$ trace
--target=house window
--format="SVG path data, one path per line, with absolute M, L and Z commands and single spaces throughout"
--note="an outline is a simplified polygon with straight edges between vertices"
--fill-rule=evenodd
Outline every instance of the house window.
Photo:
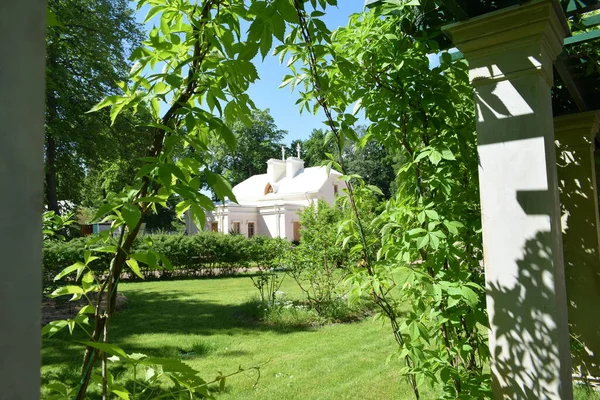
M 234 234 L 240 234 L 241 231 L 240 226 L 240 222 L 233 222 L 232 226 L 232 230 Z
M 255 234 L 255 226 L 254 222 L 248 222 L 248 232 L 247 237 L 250 238 L 254 236 Z
M 334 185 L 334 195 L 338 196 L 336 195 L 338 195 L 339 188 L 338 190 L 338 185 L 336 185 L 338 184 Z
M 298 221 L 293 221 L 293 240 L 296 242 L 300 241 L 300 222 Z
M 211 225 L 211 231 L 214 232 L 218 232 L 218 222 L 212 222 Z

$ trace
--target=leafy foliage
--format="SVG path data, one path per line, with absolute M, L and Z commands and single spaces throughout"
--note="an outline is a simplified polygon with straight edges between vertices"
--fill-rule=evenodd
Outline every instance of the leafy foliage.
M 283 282 L 285 275 L 279 276 L 278 271 L 285 267 L 285 259 L 286 253 L 290 251 L 291 245 L 287 240 L 278 238 L 272 239 L 260 236 L 254 236 L 251 240 L 251 245 L 249 255 L 254 261 L 254 265 L 257 270 L 256 276 L 251 277 L 253 283 L 260 295 L 261 303 L 271 308 L 275 303 L 277 293 Z
M 236 139 L 238 148 L 244 150 L 232 153 L 226 145 L 212 144 L 213 169 L 222 173 L 227 180 L 233 185 L 237 184 L 250 177 L 257 174 L 265 173 L 267 168 L 267 160 L 273 158 L 281 159 L 281 151 L 282 141 L 286 132 L 278 129 L 268 110 L 261 111 L 257 110 L 252 113 L 250 126 L 246 126 L 239 120 L 235 120 L 231 125 L 231 129 Z
M 43 238 L 44 242 L 54 239 L 61 240 L 65 240 L 66 238 L 64 234 L 66 229 L 70 227 L 75 222 L 73 218 L 74 214 L 72 213 L 62 216 L 58 214 L 53 211 L 47 211 L 42 214 L 42 228 Z
M 104 235 L 105 244 L 94 250 L 113 253 L 108 274 L 97 275 L 87 266 L 95 257 L 89 250 L 82 265 L 64 272 L 75 275 L 74 284 L 56 295 L 72 293 L 75 300 L 94 290 L 98 292 L 95 304 L 94 323 L 89 342 L 106 342 L 110 318 L 115 308 L 118 284 L 126 267 L 141 277 L 139 262 L 171 269 L 171 263 L 164 255 L 151 252 L 135 255 L 132 251 L 145 215 L 167 205 L 168 199 L 176 197 L 180 200 L 175 208 L 180 217 L 187 210 L 197 226 L 204 226 L 204 211 L 214 207 L 211 200 L 200 192 L 200 188 L 209 187 L 219 199 L 228 198 L 235 200 L 230 184 L 210 167 L 209 142 L 222 141 L 233 151 L 237 139 L 227 125 L 227 121 L 239 120 L 250 126 L 254 104 L 246 93 L 248 86 L 259 77 L 252 61 L 259 50 L 264 58 L 272 47 L 273 37 L 283 41 L 287 22 L 296 22 L 295 8 L 286 0 L 256 2 L 209 0 L 199 3 L 186 1 L 138 0 L 138 9 L 146 5 L 150 7 L 146 19 L 156 18 L 160 23 L 150 31 L 148 39 L 132 52 L 129 79 L 118 83 L 119 92 L 105 98 L 90 110 L 97 111 L 110 107 L 110 121 L 114 125 L 120 115 L 148 113 L 151 140 L 142 164 L 131 185 L 116 193 L 109 193 L 94 219 L 102 218 L 112 222 L 111 230 Z M 101 359 L 103 391 L 107 391 L 107 359 L 102 350 L 88 344 L 84 357 L 81 383 L 77 392 L 77 399 L 84 399 L 96 360 Z M 241 33 L 241 19 L 251 22 L 246 36 Z M 112 235 L 120 229 L 116 243 L 111 243 Z M 105 292 L 108 298 L 104 305 L 100 301 Z M 165 111 L 161 110 L 161 103 L 166 104 Z
M 117 94 L 120 90 L 116 82 L 126 79 L 128 69 L 126 59 L 132 48 L 138 45 L 142 38 L 142 29 L 135 21 L 135 17 L 126 0 L 50 0 L 48 4 L 48 11 L 58 23 L 49 25 L 46 36 L 46 109 L 45 142 L 46 201 L 52 211 L 59 212 L 58 201 L 68 200 L 79 204 L 83 199 L 81 193 L 87 169 L 110 165 L 115 159 L 130 160 L 143 155 L 143 150 L 149 142 L 148 130 L 138 126 L 147 121 L 144 114 L 134 115 L 130 113 L 111 127 L 108 112 L 87 114 L 88 110 L 105 96 Z
M 274 270 L 284 266 L 283 256 L 290 245 L 284 239 L 272 239 L 258 236 L 248 239 L 240 235 L 224 235 L 219 233 L 203 232 L 193 236 L 166 234 L 147 235 L 135 242 L 130 257 L 137 261 L 137 270 L 121 276 L 121 280 L 187 278 L 220 275 L 231 275 L 252 268 L 258 269 L 259 276 L 265 275 L 266 281 L 274 274 Z M 68 242 L 50 241 L 44 243 L 42 263 L 46 282 L 68 284 L 73 281 L 70 275 L 61 276 L 61 271 L 70 266 L 79 265 L 82 256 L 87 250 L 96 253 L 95 258 L 88 263 L 89 269 L 98 275 L 106 273 L 110 266 L 112 254 L 102 250 L 108 250 L 103 242 L 98 245 L 96 237 L 87 237 L 72 240 Z M 164 269 L 161 260 L 168 260 L 169 269 Z M 265 294 L 265 299 L 273 296 Z M 270 292 L 278 290 L 278 286 Z
M 398 344 L 398 357 L 406 362 L 401 371 L 409 380 L 416 398 L 420 396 L 419 387 L 425 383 L 442 388 L 445 398 L 487 398 L 491 396 L 489 375 L 483 368 L 488 358 L 487 346 L 481 331 L 487 320 L 485 310 L 478 196 L 474 117 L 471 89 L 468 84 L 466 64 L 453 61 L 448 53 L 441 53 L 441 65 L 431 68 L 428 54 L 440 51 L 437 42 L 425 32 L 405 33 L 418 16 L 412 7 L 413 3 L 391 2 L 382 8 L 352 16 L 348 27 L 340 29 L 332 35 L 315 21 L 306 10 L 300 12 L 300 29 L 276 50 L 304 63 L 302 68 L 290 67 L 293 75 L 288 80 L 301 87 L 299 104 L 302 109 L 314 111 L 322 107 L 339 152 L 336 165 L 347 174 L 348 168 L 342 152 L 346 142 L 359 140 L 353 125 L 356 121 L 354 114 L 362 108 L 371 124 L 363 140 L 374 140 L 401 155 L 402 163 L 398 172 L 398 193 L 387 203 L 385 212 L 371 222 L 365 218 L 359 206 L 363 192 L 361 179 L 355 175 L 346 175 L 349 181 L 347 202 L 353 217 L 341 225 L 344 239 L 352 254 L 362 258 L 349 281 L 354 296 L 370 295 L 391 325 L 392 333 Z M 407 313 L 402 309 L 405 304 L 411 305 Z M 346 112 L 354 104 L 353 114 Z
M 344 292 L 341 283 L 348 271 L 350 260 L 347 253 L 337 242 L 337 225 L 341 222 L 343 214 L 340 210 L 327 204 L 327 203 L 320 199 L 317 203 L 305 208 L 300 215 L 301 233 L 301 239 L 299 245 L 289 251 L 287 257 L 289 268 L 287 272 L 296 282 L 304 294 L 311 308 L 321 315 L 331 313 L 331 308 L 341 307 L 343 302 L 341 298 Z

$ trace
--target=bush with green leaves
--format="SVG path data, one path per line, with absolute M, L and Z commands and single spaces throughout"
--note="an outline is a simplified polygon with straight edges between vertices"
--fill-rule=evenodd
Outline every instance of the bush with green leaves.
M 285 276 L 278 273 L 278 269 L 283 269 L 285 262 L 287 253 L 291 251 L 292 245 L 284 239 L 271 239 L 261 236 L 255 236 L 250 240 L 249 247 L 249 256 L 253 260 L 256 271 L 255 275 L 251 277 L 253 283 L 259 292 L 262 303 L 269 307 L 274 305 L 276 298 L 276 293 L 280 288 Z
M 139 239 L 134 243 L 131 256 L 139 273 L 124 273 L 121 279 L 160 279 L 223 275 L 230 275 L 248 270 L 250 267 L 257 268 L 259 274 L 271 275 L 269 271 L 282 266 L 282 255 L 289 244 L 281 239 L 272 239 L 258 236 L 248 239 L 240 235 L 226 235 L 210 232 L 203 232 L 195 236 L 172 235 L 148 235 Z M 107 250 L 105 244 L 99 247 L 97 235 L 72 240 L 68 242 L 56 241 L 45 241 L 43 251 L 44 287 L 50 286 L 58 273 L 68 266 L 78 264 L 86 250 L 93 251 L 96 257 L 89 263 L 90 269 L 99 275 L 107 272 L 112 258 L 111 254 L 101 250 Z M 271 290 L 277 290 L 278 286 Z
M 344 216 L 341 210 L 328 204 L 324 200 L 320 200 L 306 208 L 300 213 L 301 235 L 300 243 L 288 251 L 286 261 L 288 268 L 287 272 L 297 283 L 311 308 L 321 315 L 329 314 L 336 311 L 331 310 L 341 306 L 340 298 L 345 294 L 340 284 L 348 272 L 351 260 L 348 256 L 348 252 L 338 242 L 337 229 Z

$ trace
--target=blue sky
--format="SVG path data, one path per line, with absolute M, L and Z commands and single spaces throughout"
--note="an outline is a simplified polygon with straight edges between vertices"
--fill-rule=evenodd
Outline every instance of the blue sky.
M 295 103 L 298 97 L 297 93 L 291 93 L 289 87 L 278 89 L 283 77 L 288 73 L 286 66 L 279 64 L 278 56 L 269 56 L 262 62 L 259 56 L 255 61 L 260 78 L 250 89 L 249 94 L 259 109 L 269 109 L 278 127 L 289 132 L 284 141 L 289 144 L 293 139 L 306 139 L 314 128 L 322 128 L 325 118 L 322 112 L 316 115 L 308 114 L 305 110 L 301 116 L 298 107 Z M 328 6 L 327 15 L 322 18 L 331 30 L 347 24 L 348 18 L 351 14 L 362 11 L 364 6 L 364 0 L 338 0 L 340 5 L 336 8 Z M 143 7 L 137 15 L 139 22 L 143 22 L 147 9 Z M 146 26 L 147 30 L 154 25 L 152 20 Z

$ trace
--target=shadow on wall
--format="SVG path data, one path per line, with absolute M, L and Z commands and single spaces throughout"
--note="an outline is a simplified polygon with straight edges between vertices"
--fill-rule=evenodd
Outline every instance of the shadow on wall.
M 554 280 L 549 271 L 553 269 L 552 250 L 546 243 L 551 243 L 551 232 L 539 232 L 535 237 L 526 242 L 522 259 L 517 261 L 518 269 L 517 285 L 512 288 L 504 287 L 498 284 L 488 283 L 488 295 L 493 301 L 488 307 L 493 316 L 490 324 L 496 329 L 495 336 L 496 346 L 492 368 L 494 392 L 503 394 L 503 399 L 532 399 L 555 398 L 555 393 L 550 389 L 553 385 L 559 369 L 560 349 L 552 339 L 558 336 L 558 327 L 551 322 L 557 320 L 557 307 L 549 306 L 555 296 Z
M 554 140 L 549 86 L 540 72 L 542 60 L 536 61 L 538 48 L 522 46 L 512 58 L 494 59 L 498 64 L 488 66 L 470 65 L 479 76 L 473 79 L 477 109 L 478 149 L 480 160 L 480 181 L 484 235 L 486 254 L 486 283 L 490 330 L 491 369 L 494 397 L 500 399 L 572 399 L 571 376 L 566 320 L 566 304 L 557 195 Z
M 593 145 L 591 137 L 577 137 L 571 132 L 566 132 L 566 135 L 557 136 L 557 160 L 561 206 L 564 254 L 567 294 L 569 306 L 569 319 L 573 367 L 584 376 L 592 376 L 600 378 L 600 286 L 600 255 L 598 225 L 597 192 L 594 172 Z

